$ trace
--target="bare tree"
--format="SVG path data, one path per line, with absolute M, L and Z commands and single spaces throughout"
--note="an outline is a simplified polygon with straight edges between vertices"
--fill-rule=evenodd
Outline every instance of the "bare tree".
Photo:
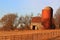
M 33 15 L 33 14 L 29 15 L 26 15 L 25 18 L 25 26 L 27 29 L 31 29 L 29 28 L 31 24 L 31 19 Z
M 13 25 L 14 21 L 17 16 L 16 14 L 10 14 L 12 13 L 5 15 L 4 15 L 1 20 L 5 23 L 3 24 L 5 24 L 3 28 L 6 30 L 12 30 L 13 29 Z
M 37 17 L 38 16 L 40 16 L 41 18 L 42 14 L 43 13 L 38 13 Z
M 17 27 L 19 29 L 24 29 L 25 27 L 24 20 L 25 22 L 24 16 L 20 16 L 19 21 L 19 23 Z
M 58 8 L 55 15 L 54 16 L 56 24 L 56 28 L 60 28 L 60 8 Z
M 31 21 L 32 14 L 30 15 L 20 16 L 19 21 L 17 28 L 20 30 L 20 29 L 24 30 L 22 29 L 26 30 L 24 29 L 29 29 L 29 28 Z

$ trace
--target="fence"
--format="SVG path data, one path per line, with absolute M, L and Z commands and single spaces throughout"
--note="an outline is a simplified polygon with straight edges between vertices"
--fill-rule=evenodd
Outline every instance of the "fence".
M 0 40 L 60 40 L 60 30 L 29 30 L 25 31 L 3 31 L 5 32 L 1 31 L 0 32 Z

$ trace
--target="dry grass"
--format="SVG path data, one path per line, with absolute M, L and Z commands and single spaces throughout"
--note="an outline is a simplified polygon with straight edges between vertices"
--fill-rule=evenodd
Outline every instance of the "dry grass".
M 3 40 L 54 40 L 55 38 L 55 40 L 59 39 L 60 40 L 59 36 L 60 38 L 60 30 L 22 30 L 20 31 L 0 31 L 0 39 Z

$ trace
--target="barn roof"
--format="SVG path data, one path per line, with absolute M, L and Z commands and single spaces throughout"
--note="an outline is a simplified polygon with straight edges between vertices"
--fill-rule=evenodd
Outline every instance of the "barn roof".
M 31 22 L 40 23 L 41 21 L 41 17 L 32 17 Z

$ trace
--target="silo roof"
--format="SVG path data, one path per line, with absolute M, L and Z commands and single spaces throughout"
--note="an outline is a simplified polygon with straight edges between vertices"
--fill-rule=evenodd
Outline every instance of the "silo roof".
M 53 8 L 50 7 L 48 6 L 43 9 L 45 9 L 49 10 Z

